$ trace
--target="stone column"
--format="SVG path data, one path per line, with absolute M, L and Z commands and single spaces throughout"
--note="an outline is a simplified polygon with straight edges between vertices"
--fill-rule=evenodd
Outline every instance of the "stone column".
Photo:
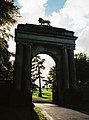
M 68 54 L 67 49 L 68 48 L 64 47 L 62 49 L 62 73 L 63 83 L 62 81 L 63 90 L 69 89 L 69 71 L 68 58 Z
M 21 84 L 22 76 L 23 62 L 23 45 L 21 43 L 17 42 L 16 45 L 16 53 L 15 57 L 14 70 L 14 85 L 15 89 L 21 89 Z
M 29 109 L 29 115 L 32 116 L 32 96 L 31 81 L 31 65 L 32 59 L 32 55 L 31 51 L 32 53 L 31 48 L 32 50 L 31 45 L 30 46 L 28 42 L 27 44 L 25 43 L 23 47 L 24 52 L 23 53 L 23 68 L 22 75 L 21 90 L 21 100 L 22 98 L 21 102 L 22 100 L 22 105 L 27 106 Z
M 29 90 L 31 89 L 31 67 L 32 57 L 31 53 L 32 55 L 31 50 L 31 45 L 24 45 L 24 49 L 23 58 L 23 73 L 22 86 L 21 85 L 22 89 Z
M 31 118 L 32 120 L 32 94 L 30 89 L 31 87 L 31 77 L 30 79 L 31 75 L 31 45 L 29 45 L 25 43 L 24 42 L 22 46 L 22 44 L 17 44 L 16 48 L 17 50 L 16 54 L 15 69 L 15 76 L 14 74 L 15 78 L 14 76 L 16 90 L 15 91 L 14 99 L 13 101 L 15 105 L 21 107 L 20 109 L 24 111 L 25 107 L 28 113 L 29 111 L 29 119 Z M 22 113 L 21 116 L 24 116 Z
M 69 49 L 68 51 L 69 63 L 69 75 L 70 85 L 70 89 L 71 89 L 75 90 L 76 88 L 76 73 L 75 66 L 74 53 L 73 49 Z
M 54 100 L 55 105 L 56 104 L 63 105 L 63 100 L 62 87 L 62 81 L 61 68 L 61 58 L 60 60 L 61 56 L 62 55 L 59 55 L 57 60 L 56 67 L 56 78 L 55 87 Z

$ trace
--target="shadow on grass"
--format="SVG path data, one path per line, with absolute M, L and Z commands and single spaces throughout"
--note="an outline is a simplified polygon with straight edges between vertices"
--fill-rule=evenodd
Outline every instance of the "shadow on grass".
M 49 97 L 45 96 L 42 96 L 42 98 L 47 99 Z
M 44 100 L 36 98 L 33 98 L 32 101 L 34 103 L 52 103 L 52 100 L 48 101 L 49 100 Z
M 32 120 L 39 120 L 39 118 L 37 114 L 33 108 L 32 115 Z

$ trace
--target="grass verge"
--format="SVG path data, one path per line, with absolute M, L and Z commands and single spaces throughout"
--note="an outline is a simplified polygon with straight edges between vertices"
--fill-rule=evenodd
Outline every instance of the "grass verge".
M 47 120 L 44 116 L 39 108 L 35 107 L 34 108 L 35 112 L 37 113 L 38 117 L 39 120 Z

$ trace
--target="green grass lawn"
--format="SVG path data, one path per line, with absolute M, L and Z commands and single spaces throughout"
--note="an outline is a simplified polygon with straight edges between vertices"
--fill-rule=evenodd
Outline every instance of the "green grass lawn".
M 51 101 L 52 99 L 52 89 L 48 89 L 48 91 L 46 88 L 42 88 L 42 97 L 38 97 L 39 92 L 38 89 L 35 91 L 33 91 L 33 93 L 32 97 L 35 98 L 36 98 L 40 100 Z

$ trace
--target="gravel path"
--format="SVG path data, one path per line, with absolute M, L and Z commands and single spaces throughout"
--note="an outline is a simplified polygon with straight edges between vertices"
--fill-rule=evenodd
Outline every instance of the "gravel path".
M 46 116 L 48 120 L 89 120 L 89 115 L 87 114 L 85 114 L 82 112 L 77 111 L 72 109 L 60 107 L 56 105 L 48 103 L 35 103 L 35 106 L 39 107 L 42 111 L 45 116 Z

